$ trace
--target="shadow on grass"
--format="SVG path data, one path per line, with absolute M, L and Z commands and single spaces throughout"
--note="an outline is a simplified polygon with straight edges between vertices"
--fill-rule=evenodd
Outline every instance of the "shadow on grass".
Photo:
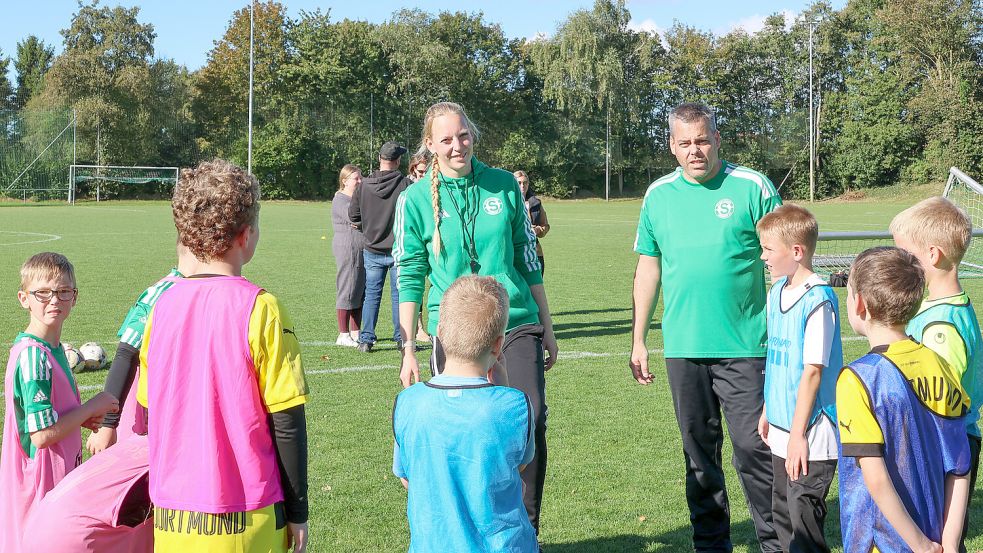
M 978 479 L 976 488 L 973 492 L 970 505 L 970 520 L 969 529 L 967 535 L 967 540 L 974 540 L 983 536 L 983 490 L 980 486 L 980 480 Z
M 622 335 L 630 340 L 631 324 L 631 319 L 623 319 L 625 320 L 603 321 L 590 321 L 586 322 L 554 324 L 554 332 L 557 339 L 566 339 L 586 337 L 613 336 Z M 650 326 L 651 330 L 661 329 L 661 323 L 655 323 Z
M 634 553 L 671 552 L 693 551 L 692 536 L 692 528 L 688 525 L 654 536 L 632 535 L 624 535 L 586 540 L 572 543 L 542 545 L 545 553 Z M 760 551 L 753 524 L 749 519 L 731 526 L 731 539 L 734 546 L 744 545 L 750 551 Z M 827 526 L 828 546 L 837 547 L 841 545 L 838 533 L 838 506 L 831 503 Z
M 638 553 L 649 551 L 652 544 L 651 538 L 637 535 L 619 535 L 621 536 L 608 537 L 563 544 L 544 544 L 542 550 L 546 553 Z
M 571 311 L 551 312 L 551 317 L 584 315 L 588 315 L 602 313 L 613 313 L 630 312 L 632 308 L 628 307 L 622 308 L 613 308 L 599 309 L 577 310 Z

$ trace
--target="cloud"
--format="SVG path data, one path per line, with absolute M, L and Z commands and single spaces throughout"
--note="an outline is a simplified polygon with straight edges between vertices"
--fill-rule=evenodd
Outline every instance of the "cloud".
M 534 35 L 525 37 L 525 42 L 530 42 L 546 41 L 551 38 L 549 33 L 541 31 L 537 31 Z
M 666 29 L 661 28 L 652 18 L 648 18 L 640 22 L 634 19 L 631 20 L 628 24 L 628 28 L 637 32 L 646 32 L 653 35 L 663 36 Z
M 765 22 L 768 16 L 764 15 L 756 14 L 751 16 L 745 17 L 738 20 L 727 25 L 727 32 L 731 32 L 737 29 L 742 29 L 749 34 L 753 35 L 759 32 L 764 28 Z M 792 24 L 797 16 L 796 13 L 788 9 L 784 9 L 778 12 L 785 16 L 785 22 L 786 29 L 790 29 Z

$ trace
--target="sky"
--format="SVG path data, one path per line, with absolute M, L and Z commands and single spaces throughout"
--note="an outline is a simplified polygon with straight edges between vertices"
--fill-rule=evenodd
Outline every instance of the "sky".
M 330 2 L 311 0 L 281 0 L 291 17 L 297 17 L 301 11 L 330 10 L 331 20 L 352 19 L 380 23 L 389 19 L 392 13 L 404 8 L 419 8 L 429 12 L 450 11 L 482 12 L 488 22 L 499 23 L 508 37 L 533 38 L 540 34 L 551 35 L 573 10 L 592 7 L 594 0 L 476 0 L 466 4 L 459 1 L 386 0 Z M 170 58 L 192 70 L 198 69 L 206 62 L 209 51 L 224 32 L 234 11 L 248 5 L 248 1 L 218 0 L 101 0 L 101 6 L 140 6 L 139 21 L 153 24 L 156 32 L 155 53 L 158 58 Z M 704 0 L 701 4 L 690 0 L 628 0 L 627 6 L 632 16 L 630 27 L 655 32 L 667 29 L 676 21 L 721 35 L 739 26 L 752 33 L 760 29 L 767 15 L 782 12 L 793 17 L 813 2 L 805 0 L 754 0 L 743 2 L 728 0 Z M 0 0 L 3 16 L 0 20 L 0 50 L 3 56 L 13 57 L 18 42 L 32 33 L 54 47 L 57 55 L 62 49 L 61 29 L 67 28 L 78 7 L 77 0 Z M 834 9 L 841 9 L 847 0 L 832 0 Z M 15 74 L 11 62 L 8 76 L 13 81 Z

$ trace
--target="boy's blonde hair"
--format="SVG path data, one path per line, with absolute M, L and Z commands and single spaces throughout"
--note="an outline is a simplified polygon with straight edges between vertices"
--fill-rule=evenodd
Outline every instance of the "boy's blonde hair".
M 891 326 L 904 326 L 916 315 L 922 301 L 925 283 L 924 272 L 917 259 L 910 253 L 898 248 L 885 246 L 868 249 L 857 256 L 850 269 L 848 283 L 853 293 L 862 295 L 872 321 Z
M 248 174 L 241 168 L 225 160 L 217 159 L 199 164 L 196 168 L 181 171 L 180 181 L 175 188 L 172 200 L 172 211 L 179 239 L 199 260 L 207 261 L 219 258 L 231 248 L 235 239 L 247 225 L 256 225 L 259 211 L 260 189 L 256 178 Z
M 807 251 L 809 257 L 815 252 L 819 233 L 818 224 L 813 214 L 804 208 L 791 204 L 784 204 L 767 214 L 758 221 L 756 228 L 760 236 L 767 234 L 780 240 L 785 246 L 790 247 L 797 245 L 803 246 Z
M 21 266 L 20 273 L 21 282 L 20 287 L 21 291 L 29 292 L 28 287 L 32 282 L 53 280 L 60 277 L 67 277 L 72 283 L 73 288 L 77 286 L 73 265 L 69 261 L 64 255 L 52 252 L 43 252 L 34 255 Z
M 474 362 L 479 360 L 490 351 L 496 339 L 504 335 L 509 315 L 509 304 L 508 295 L 503 286 L 493 278 L 473 275 L 467 275 L 459 278 L 447 289 L 442 298 L 437 332 L 440 343 L 448 357 Z
M 946 198 L 940 197 L 933 197 L 922 201 L 896 215 L 890 225 L 890 232 L 894 235 L 904 237 L 923 249 L 932 246 L 940 247 L 948 259 L 956 265 L 961 261 L 969 245 L 972 235 L 972 221 L 966 213 Z

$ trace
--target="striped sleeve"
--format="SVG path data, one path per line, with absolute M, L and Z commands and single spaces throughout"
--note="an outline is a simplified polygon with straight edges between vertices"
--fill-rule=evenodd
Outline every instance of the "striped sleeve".
M 127 314 L 117 334 L 120 342 L 126 343 L 135 349 L 140 349 L 142 344 L 146 324 L 150 311 L 162 294 L 174 284 L 173 280 L 168 280 L 166 277 L 144 291 Z M 167 277 L 182 276 L 175 268 Z
M 515 187 L 511 194 L 514 200 L 513 204 L 512 231 L 514 254 L 513 264 L 530 286 L 542 284 L 542 268 L 537 255 L 536 244 L 536 239 L 518 184 L 514 179 Z
M 15 394 L 23 409 L 24 427 L 30 434 L 47 428 L 57 423 L 58 417 L 51 403 L 52 377 L 52 366 L 45 352 L 40 347 L 27 347 L 20 354 L 17 364 L 17 386 Z
M 426 278 L 430 270 L 427 246 L 425 239 L 425 223 L 418 215 L 419 210 L 414 208 L 414 202 L 425 203 L 421 195 L 411 196 L 415 189 L 411 187 L 403 191 L 397 199 L 394 221 L 394 237 L 393 254 L 400 302 L 409 302 L 422 303 Z M 426 207 L 432 210 L 432 203 L 427 202 Z
M 119 341 L 127 344 L 131 346 L 135 349 L 140 349 L 143 339 L 145 327 L 150 310 L 150 306 L 141 302 L 137 302 L 129 311 L 118 332 Z

